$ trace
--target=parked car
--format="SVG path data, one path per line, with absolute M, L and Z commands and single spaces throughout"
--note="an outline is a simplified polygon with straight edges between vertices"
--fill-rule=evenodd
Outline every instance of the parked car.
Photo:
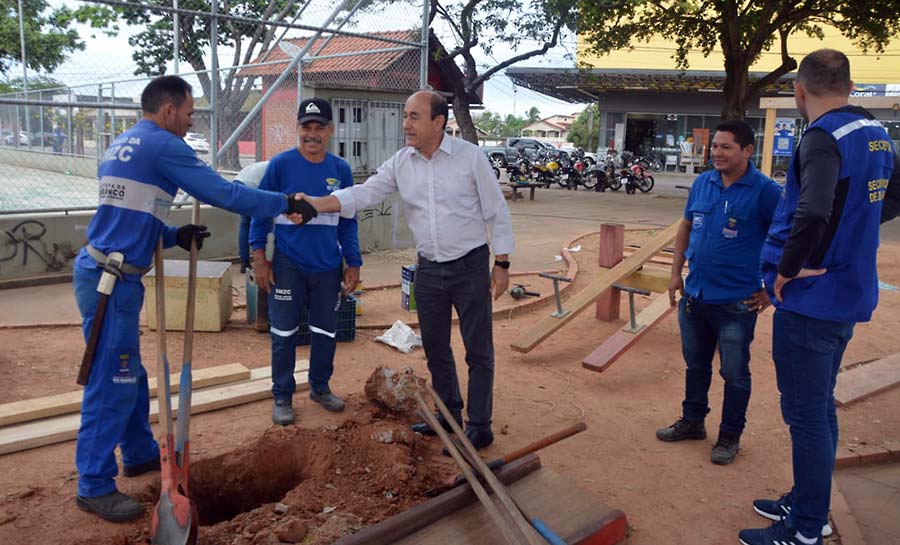
M 210 149 L 210 144 L 206 136 L 200 133 L 195 133 L 189 132 L 184 136 L 184 140 L 196 153 L 209 153 Z
M 531 156 L 542 150 L 556 150 L 557 148 L 548 143 L 532 138 L 511 137 L 506 139 L 504 145 L 500 146 L 486 146 L 482 148 L 491 160 L 494 165 L 500 168 L 505 168 L 507 164 L 515 162 L 518 152 L 520 146 L 524 148 L 526 153 Z
M 30 139 L 27 133 L 23 131 L 19 131 L 19 145 L 26 146 L 30 144 Z M 14 145 L 13 133 L 10 131 L 4 131 L 4 143 L 7 145 Z

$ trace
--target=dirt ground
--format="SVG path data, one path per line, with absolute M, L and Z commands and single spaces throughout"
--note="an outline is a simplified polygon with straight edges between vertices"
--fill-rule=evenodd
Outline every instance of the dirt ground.
M 581 368 L 581 359 L 622 324 L 598 322 L 588 310 L 527 355 L 510 351 L 509 344 L 549 309 L 545 306 L 495 318 L 496 371 L 494 409 L 496 441 L 483 455 L 491 460 L 583 418 L 588 430 L 540 453 L 544 464 L 630 517 L 629 545 L 669 543 L 735 543 L 738 529 L 768 524 L 750 509 L 753 498 L 777 496 L 791 486 L 790 437 L 781 419 L 771 354 L 771 309 L 759 317 L 752 353 L 754 389 L 740 456 L 734 464 L 720 468 L 708 461 L 720 414 L 722 382 L 715 376 L 710 393 L 709 440 L 664 445 L 654 437 L 655 429 L 672 423 L 680 414 L 684 370 L 675 315 L 668 317 L 608 370 L 600 375 Z M 421 439 L 412 446 L 380 444 L 372 439 L 374 430 L 400 428 L 404 423 L 368 405 L 361 391 L 374 366 L 412 367 L 421 375 L 428 373 L 421 349 L 406 355 L 374 341 L 377 331 L 359 329 L 354 342 L 338 345 L 332 389 L 351 398 L 345 414 L 328 414 L 300 393 L 295 398 L 298 427 L 271 428 L 271 402 L 264 401 L 196 416 L 192 420 L 193 487 L 206 519 L 217 523 L 201 528 L 201 543 L 267 543 L 306 532 L 317 543 L 391 515 L 420 501 L 452 468 L 437 439 Z M 74 441 L 0 457 L 0 543 L 140 543 L 147 539 L 149 518 L 123 526 L 106 523 L 75 508 Z M 71 391 L 83 345 L 79 328 L 0 329 L 0 403 Z M 900 389 L 896 389 L 839 411 L 842 447 L 900 444 Z M 239 362 L 254 368 L 269 365 L 269 337 L 239 323 L 238 314 L 223 334 L 197 333 L 193 363 L 197 368 Z M 843 362 L 845 366 L 897 353 L 900 324 L 900 293 L 884 291 L 872 322 L 858 325 Z M 597 235 L 579 241 L 583 250 L 574 254 L 580 270 L 568 296 L 584 288 L 597 273 Z M 880 279 L 900 286 L 900 244 L 886 242 L 879 253 Z M 159 475 L 147 475 L 118 481 L 121 491 L 137 495 L 152 509 Z M 155 359 L 152 331 L 144 331 L 143 360 L 152 376 Z M 168 334 L 171 360 L 181 349 L 181 335 Z M 452 341 L 461 367 L 464 351 L 457 330 Z M 390 303 L 390 295 L 382 302 L 362 302 L 372 313 Z M 227 495 L 258 499 L 251 503 L 228 503 Z M 628 231 L 625 242 L 645 240 L 647 235 Z M 397 294 L 395 319 L 412 319 L 400 308 Z M 288 506 L 286 516 L 273 513 L 278 501 Z M 308 347 L 298 348 L 298 358 L 308 357 Z M 627 298 L 623 297 L 622 316 L 627 316 Z M 638 297 L 639 307 L 650 299 Z

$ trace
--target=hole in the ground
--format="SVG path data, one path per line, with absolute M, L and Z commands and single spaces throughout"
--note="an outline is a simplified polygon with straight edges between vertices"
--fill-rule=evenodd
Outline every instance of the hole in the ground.
M 316 455 L 321 449 L 315 445 L 327 440 L 321 437 L 316 438 L 296 437 L 300 430 L 278 430 L 274 433 L 266 433 L 258 442 L 219 456 L 192 463 L 190 470 L 190 496 L 198 506 L 200 526 L 208 526 L 232 519 L 238 515 L 252 510 L 263 505 L 281 500 L 285 494 L 307 479 L 323 473 L 328 463 L 320 456 Z

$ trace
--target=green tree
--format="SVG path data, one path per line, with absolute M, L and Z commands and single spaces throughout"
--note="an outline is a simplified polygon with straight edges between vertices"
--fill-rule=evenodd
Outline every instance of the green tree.
M 22 0 L 26 55 L 26 64 L 30 70 L 52 72 L 64 61 L 69 53 L 84 49 L 85 45 L 77 31 L 70 26 L 76 23 L 86 24 L 95 29 L 104 29 L 105 34 L 113 34 L 117 31 L 116 20 L 112 11 L 105 7 L 93 5 L 82 5 L 76 9 L 65 7 L 52 8 L 47 0 Z M 18 2 L 14 0 L 4 0 L 0 5 L 0 73 L 7 74 L 12 63 L 21 61 L 21 46 L 19 24 Z
M 900 32 L 900 0 L 721 0 L 711 1 L 659 0 L 580 0 L 579 31 L 593 52 L 599 54 L 659 35 L 671 38 L 677 46 L 674 56 L 676 69 L 689 69 L 687 57 L 690 50 L 699 50 L 709 56 L 717 45 L 723 51 L 725 72 L 723 118 L 742 119 L 751 100 L 763 89 L 797 67 L 797 60 L 790 54 L 789 39 L 792 34 L 802 33 L 821 38 L 823 25 L 833 26 L 865 51 L 883 52 L 885 45 Z M 758 79 L 751 79 L 749 68 L 762 54 L 776 47 L 781 56 L 781 65 Z
M 577 0 L 464 0 L 459 2 L 431 0 L 431 19 L 441 19 L 450 28 L 456 44 L 446 52 L 446 57 L 461 66 L 463 77 L 454 81 L 453 111 L 463 138 L 471 142 L 477 142 L 477 137 L 470 111 L 469 97 L 477 93 L 478 88 L 498 72 L 521 61 L 544 54 L 559 43 L 560 34 L 566 30 L 575 31 L 576 7 Z M 509 47 L 516 52 L 510 57 L 487 67 L 480 73 L 476 55 L 480 52 L 490 57 L 494 48 L 501 44 Z
M 501 136 L 506 137 L 513 137 L 520 136 L 521 130 L 530 123 L 529 118 L 519 117 L 509 113 L 506 118 Z
M 598 144 L 599 134 L 599 107 L 595 104 L 591 104 L 580 113 L 570 128 L 569 133 L 569 140 L 577 147 L 582 147 L 589 152 L 594 152 Z
M 540 120 L 540 110 L 536 106 L 532 106 L 527 113 L 528 123 L 532 123 L 536 122 Z
M 239 67 L 250 62 L 263 52 L 271 50 L 282 29 L 266 23 L 277 22 L 293 22 L 306 5 L 295 0 L 274 0 L 265 2 L 257 0 L 239 0 L 228 3 L 221 11 L 257 20 L 253 23 L 236 22 L 223 20 L 219 22 L 218 45 L 233 49 L 231 68 L 220 71 L 216 113 L 220 135 L 228 135 L 237 129 L 241 119 L 240 111 L 252 91 L 255 78 L 239 76 Z M 156 6 L 171 6 L 171 0 L 147 0 L 134 7 L 116 8 L 127 22 L 143 29 L 128 40 L 135 49 L 133 57 L 137 67 L 135 73 L 153 76 L 165 74 L 167 62 L 173 60 L 173 15 L 152 9 Z M 210 97 L 214 91 L 205 58 L 211 39 L 211 18 L 181 15 L 180 20 L 180 60 L 185 61 L 196 71 L 205 97 Z M 231 146 L 224 155 L 220 166 L 236 170 L 240 169 L 237 146 Z M 178 5 L 184 9 L 209 12 L 212 6 L 208 0 L 181 0 Z

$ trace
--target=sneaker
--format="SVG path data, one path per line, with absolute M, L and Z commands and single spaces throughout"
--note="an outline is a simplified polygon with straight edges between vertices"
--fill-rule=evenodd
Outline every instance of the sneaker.
M 291 400 L 278 400 L 276 399 L 273 404 L 273 423 L 277 425 L 287 426 L 293 424 L 295 420 L 294 413 Z
M 762 517 L 778 522 L 782 521 L 791 512 L 792 494 L 792 490 L 776 500 L 760 499 L 754 500 L 753 505 L 754 511 Z M 822 537 L 829 537 L 833 532 L 832 527 L 826 523 L 822 529 Z
M 310 392 L 310 399 L 315 402 L 320 404 L 325 410 L 332 412 L 340 412 L 344 410 L 345 404 L 343 400 L 334 394 L 328 389 L 318 392 L 311 389 Z
M 706 439 L 707 436 L 703 420 L 695 421 L 688 420 L 681 418 L 670 426 L 656 430 L 656 435 L 659 440 L 667 442 L 674 442 L 687 439 L 696 440 Z
M 767 528 L 757 529 L 747 529 L 739 531 L 739 540 L 741 544 L 746 545 L 822 545 L 823 541 L 819 535 L 814 542 L 808 544 L 796 537 L 798 532 L 783 522 L 778 522 Z
M 134 499 L 116 490 L 106 495 L 95 497 L 88 497 L 76 496 L 76 504 L 79 509 L 95 514 L 107 521 L 114 522 L 128 522 L 137 519 L 144 513 L 144 506 Z
M 152 471 L 157 471 L 161 470 L 160 459 L 158 456 L 148 461 L 140 464 L 129 466 L 123 466 L 123 475 L 126 477 L 136 477 Z
M 734 436 L 726 434 L 720 432 L 719 437 L 711 453 L 711 462 L 718 465 L 727 465 L 733 462 L 739 451 L 739 436 Z

